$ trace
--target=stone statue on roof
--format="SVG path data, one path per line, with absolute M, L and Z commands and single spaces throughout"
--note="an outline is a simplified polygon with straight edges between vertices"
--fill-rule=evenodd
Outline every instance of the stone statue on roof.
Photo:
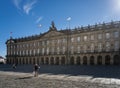
M 55 26 L 54 22 L 52 20 L 51 25 L 52 26 L 48 29 L 51 31 L 56 31 L 57 29 Z

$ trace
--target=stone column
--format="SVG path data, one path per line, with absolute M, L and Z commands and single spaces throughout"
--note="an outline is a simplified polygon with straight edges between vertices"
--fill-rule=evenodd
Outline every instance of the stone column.
M 81 60 L 80 64 L 83 65 L 83 56 L 81 56 L 80 59 Z
M 94 56 L 94 62 L 96 66 L 97 64 L 97 55 Z
M 87 55 L 87 65 L 90 65 L 90 56 Z
M 114 59 L 114 55 L 109 56 L 111 57 L 110 60 L 110 65 L 113 65 L 114 61 L 113 57 Z
M 49 65 L 51 64 L 51 60 L 50 62 L 51 58 L 50 56 L 49 59 Z
M 105 65 L 105 55 L 103 55 L 102 58 L 102 65 Z
M 61 65 L 61 58 L 63 57 L 60 57 L 59 60 L 59 65 Z

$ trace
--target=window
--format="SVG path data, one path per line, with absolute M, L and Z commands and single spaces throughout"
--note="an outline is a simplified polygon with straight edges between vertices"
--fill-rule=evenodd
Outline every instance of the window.
M 54 47 L 52 47 L 52 54 L 54 54 Z
M 20 52 L 20 57 L 21 55 L 21 50 Z
M 71 53 L 72 55 L 74 51 L 74 47 L 72 46 L 71 46 Z
M 63 39 L 63 43 L 65 43 L 65 41 L 67 40 Z
M 98 38 L 99 40 L 102 39 L 102 34 L 98 34 Z
M 42 43 L 43 47 L 45 44 L 45 42 L 43 40 Z
M 53 41 L 52 39 L 52 45 L 56 44 L 55 43 L 54 39 Z
M 39 46 L 39 42 L 37 42 L 38 47 Z
M 26 48 L 27 47 L 30 45 L 26 44 Z
M 18 52 L 17 50 L 17 54 L 18 56 Z
M 77 49 L 77 53 L 80 53 L 80 46 L 78 46 Z
M 47 48 L 47 56 L 49 53 L 49 48 Z
M 57 43 L 58 41 L 58 45 L 60 43 L 60 39 L 58 39 Z
M 87 36 L 84 36 L 84 41 L 87 41 Z
M 34 56 L 36 54 L 36 50 L 34 48 L 33 52 Z
M 28 55 L 28 50 L 26 50 L 26 55 Z
M 117 51 L 119 50 L 119 41 L 115 41 L 114 50 Z
M 114 33 L 114 38 L 118 38 L 119 36 L 119 32 L 117 31 L 115 32 Z
M 80 42 L 80 37 L 77 37 L 77 41 Z
M 34 48 L 36 45 L 34 41 L 34 43 Z
M 44 55 L 45 51 L 44 47 L 43 49 L 42 47 L 42 55 Z
M 40 49 L 37 49 L 37 53 L 39 54 L 40 53 Z
M 106 33 L 106 39 L 109 39 L 110 37 L 110 33 Z
M 91 47 L 91 52 L 94 52 L 94 44 L 92 42 Z
M 84 49 L 84 53 L 88 52 L 87 51 L 87 46 L 85 44 L 83 48 Z
M 63 54 L 65 54 L 65 46 L 63 46 Z
M 29 54 L 30 56 L 32 53 L 30 49 Z
M 47 41 L 47 45 L 49 45 L 49 41 Z
M 98 51 L 101 52 L 102 50 L 102 43 L 99 43 L 98 46 Z
M 110 51 L 110 43 L 108 42 L 106 42 L 106 51 Z
M 74 38 L 71 38 L 71 42 L 74 42 Z
M 57 48 L 57 54 L 61 53 L 60 52 L 60 48 L 58 46 Z
M 94 35 L 91 35 L 91 38 L 89 39 L 94 40 Z

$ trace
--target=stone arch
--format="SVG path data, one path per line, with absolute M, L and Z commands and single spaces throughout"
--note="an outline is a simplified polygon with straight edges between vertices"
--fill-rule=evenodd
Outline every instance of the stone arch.
M 95 64 L 94 61 L 94 59 L 95 61 L 94 56 L 90 56 L 90 65 L 94 65 Z
M 83 64 L 86 65 L 87 65 L 87 56 L 84 56 L 83 59 Z
M 99 55 L 97 58 L 97 63 L 98 65 L 102 65 L 102 56 Z
M 80 56 L 77 56 L 76 60 L 76 64 L 79 65 L 80 65 Z
M 70 59 L 70 64 L 73 65 L 74 65 L 74 59 L 73 55 Z
M 65 65 L 65 57 L 62 57 L 61 60 L 61 65 Z
M 54 65 L 54 57 L 51 57 L 50 60 L 50 64 L 53 65 Z
M 113 60 L 113 64 L 116 65 L 120 65 L 120 59 L 119 55 L 114 55 Z
M 110 55 L 106 55 L 105 58 L 105 65 L 110 65 L 110 58 L 111 60 Z
M 59 57 L 56 57 L 56 61 L 55 59 L 56 63 L 54 64 L 59 65 Z
M 49 63 L 49 59 L 50 58 L 46 57 L 45 61 L 48 66 Z

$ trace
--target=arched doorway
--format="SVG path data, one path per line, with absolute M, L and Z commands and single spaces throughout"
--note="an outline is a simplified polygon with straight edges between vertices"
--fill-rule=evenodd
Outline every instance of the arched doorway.
M 56 63 L 54 64 L 59 65 L 59 57 L 56 57 Z
M 91 56 L 90 59 L 90 65 L 94 65 L 94 56 Z
M 33 58 L 33 64 L 35 64 L 35 58 Z
M 29 64 L 32 64 L 32 61 L 30 57 L 29 60 Z
M 79 65 L 80 65 L 80 59 L 79 55 L 76 59 L 76 64 Z
M 116 65 L 120 65 L 120 59 L 119 55 L 114 55 L 113 60 L 113 64 Z
M 102 65 L 102 56 L 98 56 L 97 59 L 97 63 L 98 65 Z
M 37 59 L 37 63 L 40 64 L 40 61 L 38 57 Z
M 65 57 L 62 57 L 61 60 L 61 65 L 65 65 Z
M 17 65 L 18 63 L 18 59 L 17 57 L 15 62 L 16 62 Z
M 70 60 L 70 64 L 73 65 L 74 65 L 74 57 L 71 57 Z
M 48 56 L 45 60 L 46 64 L 48 65 L 49 64 L 49 60 Z
M 87 65 L 87 56 L 84 56 L 83 59 L 83 65 Z
M 19 60 L 20 65 L 22 61 L 20 57 Z
M 28 58 L 26 58 L 26 64 L 28 64 Z
M 53 65 L 54 65 L 54 57 L 51 57 L 50 60 L 50 64 Z
M 110 65 L 110 57 L 111 56 L 107 55 L 105 57 L 105 65 Z
M 44 64 L 44 58 L 41 58 L 41 64 Z

